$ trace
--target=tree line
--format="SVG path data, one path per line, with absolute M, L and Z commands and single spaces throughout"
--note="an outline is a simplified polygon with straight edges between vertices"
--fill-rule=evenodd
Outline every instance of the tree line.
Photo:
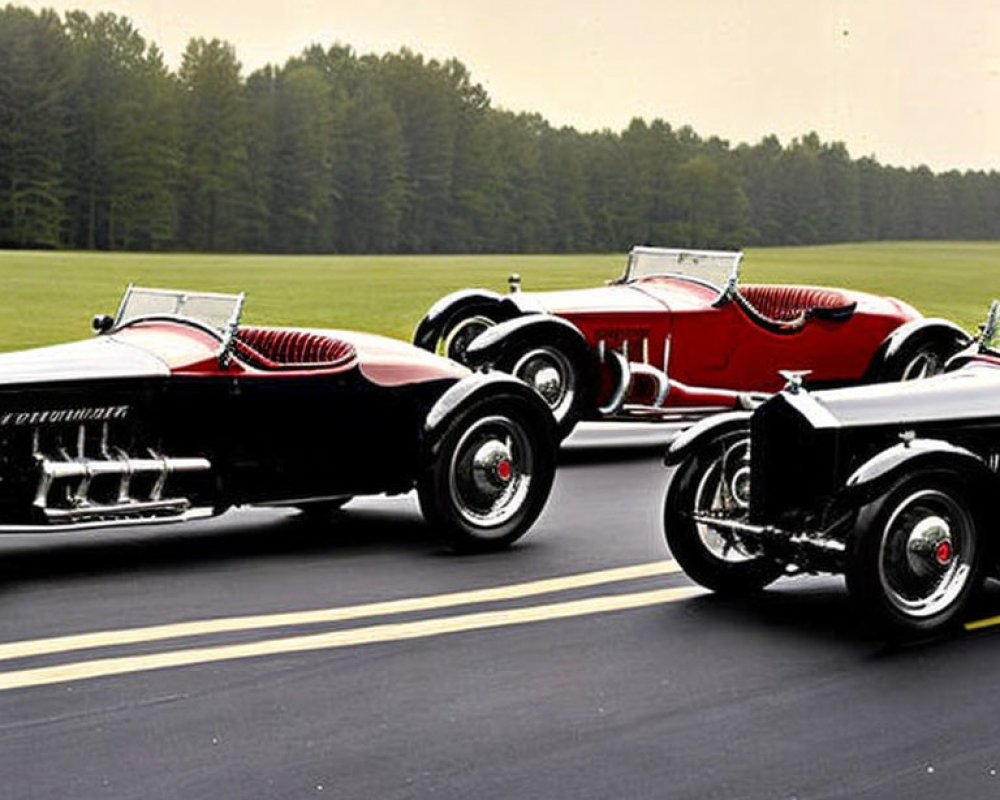
M 1000 239 L 1000 173 L 889 167 L 870 157 L 853 158 L 842 143 L 825 143 L 813 132 L 783 145 L 775 136 L 739 146 L 658 120 L 636 119 L 622 132 L 554 128 L 541 115 L 498 110 L 460 62 L 428 60 L 408 49 L 382 55 L 357 55 L 348 45 L 312 46 L 281 66 L 269 65 L 244 77 L 233 45 L 217 40 L 191 39 L 176 72 L 166 67 L 161 51 L 142 37 L 127 18 L 109 13 L 35 11 L 9 4 L 0 11 L 0 246 L 119 250 L 177 250 L 298 253 L 560 252 L 621 251 L 636 243 L 713 248 L 889 239 Z

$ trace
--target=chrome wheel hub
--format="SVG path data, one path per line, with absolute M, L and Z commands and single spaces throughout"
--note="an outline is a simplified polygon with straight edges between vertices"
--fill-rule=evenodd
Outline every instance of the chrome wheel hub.
M 908 565 L 915 575 L 928 576 L 939 572 L 951 563 L 954 553 L 950 527 L 946 520 L 938 516 L 929 516 L 919 521 L 912 529 L 907 544 L 907 557 Z
M 555 405 L 558 401 L 562 392 L 563 383 L 559 371 L 552 367 L 543 367 L 536 370 L 531 377 L 533 387 L 546 401 L 550 406 Z
M 748 508 L 750 503 L 750 468 L 747 464 L 734 471 L 736 472 L 730 479 L 730 490 L 732 497 L 740 507 Z
M 973 522 L 965 508 L 949 493 L 933 489 L 924 489 L 906 498 L 895 509 L 883 528 L 878 564 L 879 578 L 888 601 L 900 611 L 916 618 L 930 617 L 947 609 L 963 592 L 970 578 L 975 545 Z
M 533 388 L 542 398 L 550 408 L 557 421 L 562 421 L 572 408 L 576 394 L 576 375 L 572 365 L 564 354 L 556 348 L 546 346 L 531 350 L 522 356 L 513 367 L 512 374 Z
M 532 444 L 524 427 L 515 420 L 503 415 L 484 417 L 474 422 L 458 441 L 449 463 L 449 487 L 457 512 L 469 523 L 481 529 L 480 535 L 488 537 L 491 529 L 499 527 L 518 513 L 528 497 L 534 465 Z M 500 528 L 496 535 L 503 535 L 504 531 Z
M 491 493 L 502 491 L 516 475 L 510 451 L 506 443 L 495 440 L 485 442 L 478 450 L 473 457 L 472 466 L 472 475 L 476 488 L 485 496 Z

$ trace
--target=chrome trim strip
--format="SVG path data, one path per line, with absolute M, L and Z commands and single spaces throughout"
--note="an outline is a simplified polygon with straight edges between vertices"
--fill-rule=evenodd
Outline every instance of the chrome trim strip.
M 273 501 L 253 502 L 252 505 L 256 507 L 282 508 L 289 507 L 299 507 L 307 505 L 316 505 L 328 502 L 342 500 L 346 497 L 353 497 L 352 495 L 343 494 L 323 495 L 311 495 L 289 499 L 277 500 Z
M 738 520 L 721 518 L 711 515 L 693 513 L 690 518 L 698 523 L 739 533 L 748 534 L 759 538 L 770 536 L 782 539 L 784 543 L 799 546 L 814 547 L 821 550 L 833 553 L 842 554 L 846 552 L 846 544 L 841 541 L 827 538 L 813 534 L 791 532 L 777 527 L 756 525 Z
M 815 429 L 838 429 L 842 427 L 841 422 L 823 405 L 807 391 L 803 389 L 797 393 L 786 392 L 782 393 L 787 402 L 801 414 Z
M 182 497 L 163 500 L 155 500 L 112 505 L 95 505 L 87 504 L 68 509 L 44 509 L 45 517 L 57 524 L 68 524 L 95 521 L 114 522 L 122 517 L 126 518 L 145 515 L 155 517 L 164 516 L 177 517 L 187 512 L 190 507 L 190 502 Z
M 138 519 L 129 517 L 84 522 L 37 525 L 0 525 L 0 535 L 7 534 L 23 534 L 56 533 L 92 529 L 144 525 L 167 524 L 207 518 L 215 515 L 215 511 L 209 507 L 197 507 L 187 509 L 184 513 L 172 516 L 157 516 Z

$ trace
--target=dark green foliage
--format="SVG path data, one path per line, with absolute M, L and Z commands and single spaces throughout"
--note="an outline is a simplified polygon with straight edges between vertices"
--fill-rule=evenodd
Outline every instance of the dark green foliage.
M 128 20 L 103 12 L 92 18 L 80 11 L 66 15 L 65 26 L 71 45 L 72 71 L 66 95 L 66 158 L 64 176 L 66 219 L 65 240 L 70 247 L 90 249 L 154 249 L 171 244 L 176 224 L 175 183 L 179 167 L 178 98 L 175 80 L 170 76 L 156 47 L 148 46 Z
M 187 250 L 236 250 L 239 246 L 240 222 L 247 210 L 247 193 L 249 182 L 246 131 L 245 99 L 239 64 L 232 46 L 218 40 L 192 39 L 185 51 L 178 76 L 182 92 L 181 111 L 182 178 L 180 189 L 180 244 Z
M 888 239 L 1000 239 L 1000 173 L 888 168 L 870 158 L 852 159 L 842 143 L 824 143 L 812 132 L 783 145 L 775 136 L 739 146 L 658 120 L 635 120 L 622 132 L 554 129 L 539 114 L 517 114 L 492 108 L 488 96 L 460 62 L 428 60 L 414 52 L 358 56 L 347 46 L 311 47 L 282 66 L 268 66 L 244 78 L 233 46 L 217 40 L 192 39 L 175 76 L 167 69 L 157 48 L 146 43 L 127 19 L 109 13 L 54 15 L 11 6 L 0 9 L 0 247 L 334 253 L 552 252 L 621 251 L 636 243 L 700 247 L 731 247 Z
M 64 196 L 63 169 L 66 125 L 65 120 L 66 90 L 70 75 L 70 48 L 60 20 L 53 12 L 44 11 L 37 15 L 27 9 L 9 6 L 0 10 L 0 245 L 20 247 L 53 247 L 59 245 Z

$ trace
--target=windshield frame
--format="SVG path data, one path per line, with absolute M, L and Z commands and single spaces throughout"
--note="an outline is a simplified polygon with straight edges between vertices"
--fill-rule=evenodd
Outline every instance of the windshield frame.
M 225 354 L 231 346 L 237 332 L 245 300 L 245 293 L 238 294 L 141 287 L 129 284 L 119 304 L 111 332 L 146 320 L 165 320 L 189 324 L 216 335 L 222 344 L 221 352 Z M 196 305 L 199 300 L 222 305 L 222 313 L 215 315 L 185 313 L 185 308 Z M 129 307 L 139 297 L 165 301 L 163 310 L 153 308 L 132 314 Z
M 646 246 L 634 246 L 629 252 L 625 272 L 616 282 L 625 284 L 658 277 L 673 277 L 691 281 L 717 290 L 720 299 L 735 292 L 739 278 L 739 271 L 743 256 L 743 251 L 704 250 L 680 248 L 666 248 Z M 641 268 L 658 264 L 646 272 Z

